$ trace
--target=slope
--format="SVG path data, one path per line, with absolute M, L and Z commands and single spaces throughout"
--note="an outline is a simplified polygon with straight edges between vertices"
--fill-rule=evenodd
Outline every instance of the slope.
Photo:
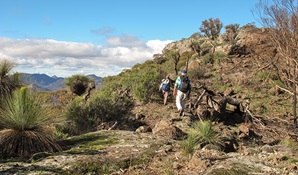
M 298 141 L 297 128 L 294 128 L 291 118 L 291 95 L 277 86 L 275 76 L 276 70 L 270 67 L 275 50 L 269 42 L 265 31 L 253 28 L 240 31 L 236 47 L 226 44 L 219 38 L 218 45 L 215 49 L 218 55 L 210 53 L 211 47 L 202 47 L 202 55 L 198 57 L 195 52 L 189 46 L 194 38 L 184 39 L 170 44 L 165 48 L 162 54 L 156 56 L 150 64 L 162 65 L 165 72 L 175 79 L 174 64 L 168 55 L 170 51 L 178 49 L 181 57 L 178 63 L 179 70 L 185 67 L 186 60 L 190 57 L 189 70 L 193 87 L 192 95 L 188 102 L 188 112 L 186 116 L 180 118 L 176 112 L 174 97 L 170 96 L 168 105 L 164 105 L 160 96 L 153 94 L 148 102 L 143 103 L 135 99 L 135 104 L 127 117 L 139 124 L 130 130 L 122 130 L 127 123 L 119 118 L 107 124 L 99 131 L 89 133 L 64 140 L 65 152 L 49 155 L 43 155 L 39 154 L 32 158 L 31 162 L 12 162 L 1 165 L 3 174 L 17 171 L 26 173 L 75 174 L 164 174 L 198 175 L 213 174 L 298 174 Z M 224 138 L 222 148 L 211 144 L 205 145 L 196 145 L 193 154 L 186 154 L 182 145 L 192 124 L 202 119 L 212 120 L 212 128 L 220 137 Z M 239 113 L 233 105 L 226 105 L 226 116 L 216 114 L 216 110 L 206 104 L 203 97 L 197 108 L 193 106 L 202 94 L 211 97 L 216 101 L 228 95 L 244 104 L 249 101 L 248 110 Z M 138 66 L 141 72 L 149 64 L 147 62 Z M 243 112 L 249 116 L 248 120 L 244 120 Z M 208 44 L 205 39 L 199 38 L 203 43 Z M 209 112 L 213 115 L 201 115 Z M 125 72 L 118 76 L 126 76 Z M 118 121 L 116 127 L 111 126 Z M 117 77 L 108 78 L 114 78 L 118 81 Z

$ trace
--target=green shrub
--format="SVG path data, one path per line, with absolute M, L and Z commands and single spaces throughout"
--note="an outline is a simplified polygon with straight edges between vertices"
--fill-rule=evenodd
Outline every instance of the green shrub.
M 65 114 L 66 119 L 67 123 L 65 127 L 61 129 L 62 132 L 67 134 L 72 135 L 80 134 L 92 131 L 94 131 L 95 123 L 95 116 L 92 115 L 89 110 L 89 106 L 85 105 L 82 98 L 77 98 L 71 102 L 67 108 Z
M 88 105 L 84 102 L 82 98 L 78 97 L 70 104 L 66 110 L 65 117 L 66 115 L 67 125 L 61 130 L 65 133 L 72 135 L 82 134 L 88 132 L 97 130 L 97 127 L 100 123 L 105 122 L 116 121 L 120 122 L 126 120 L 125 116 L 130 110 L 133 105 L 132 99 L 128 96 L 120 96 L 117 92 L 112 89 L 117 87 L 110 87 L 114 84 L 109 82 L 110 89 L 106 86 L 102 89 L 89 100 Z
M 131 71 L 124 77 L 120 80 L 122 89 L 126 89 L 131 91 L 131 95 L 136 99 L 142 102 L 147 102 L 151 101 L 153 96 L 157 94 L 158 94 L 159 90 L 158 91 L 161 79 L 165 77 L 162 75 L 166 72 L 161 69 L 160 65 L 152 64 L 147 64 L 146 66 L 142 66 L 142 70 L 140 67 L 133 67 Z
M 281 145 L 284 145 L 288 147 L 293 148 L 294 147 L 294 143 L 293 140 L 292 140 L 289 138 L 284 138 L 286 139 L 282 139 L 280 142 Z
M 188 71 L 188 75 L 190 78 L 191 79 L 201 79 L 205 77 L 206 68 L 202 66 L 199 67 L 195 69 L 192 69 Z
M 215 59 L 217 64 L 221 64 L 221 63 L 229 60 L 229 59 L 225 53 L 223 52 L 215 52 L 214 55 L 214 59 Z
M 135 123 L 128 118 L 128 114 L 134 103 L 134 99 L 144 102 L 150 102 L 159 92 L 158 88 L 161 80 L 165 72 L 161 69 L 160 65 L 155 64 L 153 61 L 147 61 L 146 63 L 133 66 L 133 68 L 124 72 L 117 76 L 111 76 L 103 78 L 102 86 L 95 92 L 92 95 L 86 104 L 80 96 L 70 104 L 66 110 L 65 117 L 66 115 L 67 123 L 60 131 L 72 135 L 84 133 L 96 130 L 98 125 L 104 122 L 115 122 L 122 123 L 122 127 L 126 122 L 126 129 L 131 129 Z
M 137 99 L 143 102 L 148 102 L 151 100 L 151 96 L 154 94 L 158 92 L 159 85 L 162 78 L 160 73 L 153 70 L 149 70 L 145 72 L 140 72 L 135 78 L 135 85 L 132 87 L 133 89 L 134 94 Z
M 204 65 L 209 64 L 214 64 L 215 60 L 214 58 L 214 54 L 213 53 L 209 53 L 205 55 L 204 55 L 202 60 L 203 64 L 206 64 Z

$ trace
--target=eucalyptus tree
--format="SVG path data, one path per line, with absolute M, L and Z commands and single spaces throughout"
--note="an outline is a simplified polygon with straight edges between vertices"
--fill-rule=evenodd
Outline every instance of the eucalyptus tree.
M 211 39 L 210 45 L 211 44 L 212 46 L 212 53 L 216 52 L 215 51 L 215 48 L 217 44 L 216 39 L 219 37 L 221 29 L 222 29 L 223 25 L 219 18 L 213 19 L 214 18 L 210 18 L 207 20 L 202 21 L 202 24 L 200 28 L 201 33 L 205 34 L 205 36 L 206 36 Z
M 200 28 L 199 28 L 202 33 L 205 34 L 205 35 L 213 40 L 214 40 L 218 37 L 223 26 L 223 25 L 219 18 L 213 19 L 214 18 L 210 18 L 207 20 L 202 21 L 202 24 Z

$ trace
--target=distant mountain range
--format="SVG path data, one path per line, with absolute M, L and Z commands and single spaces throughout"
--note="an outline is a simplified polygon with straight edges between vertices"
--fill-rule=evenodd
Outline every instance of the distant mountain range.
M 49 91 L 60 90 L 65 88 L 65 86 L 64 82 L 65 78 L 54 76 L 51 77 L 45 74 L 35 74 L 21 73 L 21 76 L 24 81 L 25 84 L 34 87 L 36 90 L 41 91 Z M 95 80 L 96 88 L 100 87 L 102 82 L 102 78 L 97 76 L 93 74 L 89 75 L 85 75 Z

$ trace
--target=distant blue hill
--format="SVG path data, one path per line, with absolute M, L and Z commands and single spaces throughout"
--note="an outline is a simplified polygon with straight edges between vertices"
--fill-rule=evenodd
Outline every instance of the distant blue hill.
M 60 90 L 65 88 L 64 82 L 65 78 L 54 76 L 51 77 L 45 74 L 35 74 L 21 73 L 21 76 L 25 84 L 34 87 L 36 90 L 41 91 L 49 91 Z M 102 82 L 102 78 L 97 76 L 93 74 L 87 76 L 95 80 L 96 88 L 100 87 Z

